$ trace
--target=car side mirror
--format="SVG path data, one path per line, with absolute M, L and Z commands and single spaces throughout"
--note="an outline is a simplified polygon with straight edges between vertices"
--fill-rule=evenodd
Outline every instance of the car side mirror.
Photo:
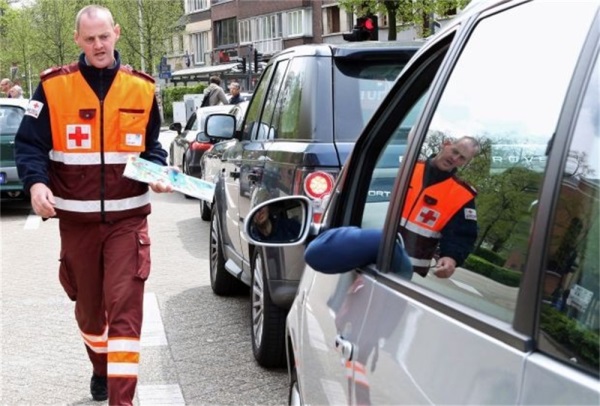
M 172 123 L 169 127 L 169 130 L 174 131 L 175 131 L 179 134 L 180 134 L 182 130 L 182 126 L 181 123 L 177 122 L 176 123 Z
M 307 198 L 303 196 L 287 196 L 266 201 L 255 206 L 250 212 L 246 218 L 244 224 L 244 232 L 248 241 L 255 245 L 262 246 L 289 246 L 301 244 L 305 242 L 311 230 L 313 209 L 311 201 Z
M 214 114 L 207 117 L 205 124 L 205 128 L 206 134 L 209 138 L 230 139 L 234 137 L 235 133 L 236 125 L 236 119 L 234 116 L 227 114 Z

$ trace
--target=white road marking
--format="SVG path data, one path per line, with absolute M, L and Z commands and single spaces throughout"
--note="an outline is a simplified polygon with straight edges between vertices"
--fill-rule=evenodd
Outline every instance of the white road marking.
M 186 404 L 179 385 L 138 385 L 137 394 L 140 406 L 155 405 L 179 405 L 183 406 Z
M 166 346 L 168 344 L 156 296 L 154 293 L 145 293 L 143 309 L 144 314 L 142 326 L 141 343 L 141 347 L 160 346 Z M 179 384 L 148 384 L 146 385 L 138 385 L 137 390 L 137 394 L 139 406 L 158 405 L 185 406 L 185 401 Z
M 38 229 L 41 222 L 41 217 L 37 215 L 33 214 L 32 214 L 27 217 L 24 228 L 26 230 L 31 230 Z
M 164 346 L 168 345 L 156 296 L 154 293 L 144 293 L 143 315 L 144 314 L 143 318 L 141 338 L 141 346 Z

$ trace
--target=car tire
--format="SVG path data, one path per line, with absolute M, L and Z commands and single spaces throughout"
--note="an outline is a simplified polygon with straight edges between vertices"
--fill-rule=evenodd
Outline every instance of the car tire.
M 214 293 L 220 296 L 225 296 L 239 293 L 244 285 L 225 269 L 225 259 L 223 254 L 222 241 L 219 225 L 217 210 L 213 210 L 211 217 L 210 237 L 209 246 L 210 278 L 211 287 Z
M 298 382 L 297 375 L 297 371 L 295 367 L 291 366 L 290 382 L 288 398 L 288 406 L 300 406 L 303 404 L 301 398 Z
M 203 221 L 209 221 L 211 218 L 211 206 L 208 202 L 204 200 L 200 200 L 199 202 L 200 208 L 200 216 Z
M 250 311 L 252 331 L 252 346 L 254 357 L 259 364 L 264 367 L 282 367 L 286 364 L 284 335 L 285 333 L 285 322 L 288 311 L 276 305 L 272 302 L 268 288 L 266 284 L 266 274 L 265 263 L 261 249 L 255 249 L 252 262 L 251 285 L 251 307 Z

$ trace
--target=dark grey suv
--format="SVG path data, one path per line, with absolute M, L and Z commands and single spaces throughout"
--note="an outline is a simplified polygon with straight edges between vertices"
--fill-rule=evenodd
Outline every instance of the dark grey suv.
M 207 119 L 207 135 L 233 140 L 218 158 L 221 170 L 217 179 L 211 221 L 210 260 L 212 290 L 219 295 L 233 294 L 246 286 L 251 286 L 252 345 L 255 358 L 262 366 L 277 366 L 285 363 L 284 333 L 285 317 L 294 298 L 304 266 L 303 255 L 304 247 L 256 247 L 248 243 L 243 233 L 243 221 L 250 209 L 257 204 L 274 197 L 302 194 L 311 199 L 315 208 L 315 222 L 319 220 L 323 200 L 330 195 L 336 177 L 360 133 L 395 81 L 402 69 L 419 47 L 420 43 L 406 44 L 387 42 L 364 42 L 338 45 L 307 45 L 286 49 L 270 60 L 256 88 L 239 133 L 232 130 L 237 127 L 233 116 L 217 114 Z M 230 128 L 231 132 L 224 134 L 223 128 Z

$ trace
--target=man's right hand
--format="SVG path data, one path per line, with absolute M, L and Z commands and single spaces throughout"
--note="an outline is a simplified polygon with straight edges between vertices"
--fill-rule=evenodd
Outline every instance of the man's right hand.
M 45 184 L 41 183 L 36 183 L 30 187 L 30 191 L 32 208 L 36 214 L 43 218 L 50 218 L 55 216 L 56 214 L 54 207 L 55 205 L 55 201 L 54 196 L 52 192 Z

